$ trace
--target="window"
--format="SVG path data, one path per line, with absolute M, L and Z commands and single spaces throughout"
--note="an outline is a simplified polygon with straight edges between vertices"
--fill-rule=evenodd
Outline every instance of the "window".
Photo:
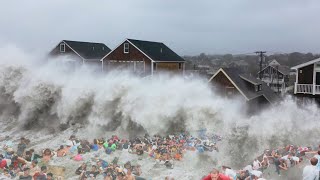
M 302 73 L 302 70 L 299 70 L 299 73 Z
M 235 94 L 235 90 L 234 87 L 229 87 L 227 86 L 225 90 L 226 90 L 225 93 L 226 91 L 226 95 L 231 95 Z
M 260 84 L 255 86 L 255 91 L 257 92 L 262 90 L 262 85 Z
M 157 70 L 157 66 L 156 63 L 153 63 L 153 71 L 156 71 Z
M 60 52 L 65 52 L 65 45 L 66 44 L 62 43 L 60 45 Z
M 179 63 L 179 69 L 182 69 L 182 63 Z
M 129 53 L 129 43 L 124 43 L 124 53 Z

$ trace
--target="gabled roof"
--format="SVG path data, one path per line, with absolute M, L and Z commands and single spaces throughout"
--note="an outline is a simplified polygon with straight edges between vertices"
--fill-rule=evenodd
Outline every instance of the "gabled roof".
M 315 63 L 320 62 L 320 58 L 319 58 L 312 60 L 305 63 L 300 64 L 291 68 L 292 69 L 296 69 L 294 70 L 301 68 Z
M 159 42 L 146 41 L 140 40 L 130 39 L 126 39 L 124 42 L 128 41 L 131 44 L 153 61 L 156 62 L 185 62 L 185 60 L 173 51 L 163 43 Z M 110 52 L 101 59 L 102 60 L 107 56 L 113 52 L 114 50 Z M 116 49 L 122 44 L 122 42 L 120 45 L 115 48 Z
M 88 60 L 96 59 L 100 59 L 111 51 L 111 49 L 106 46 L 106 45 L 102 43 L 86 42 L 74 41 L 66 40 L 61 41 L 65 43 L 68 46 L 77 54 L 82 58 Z
M 290 68 L 287 66 L 280 65 L 278 66 L 273 65 L 269 65 L 265 67 L 260 71 L 259 70 L 258 75 L 262 70 L 263 72 L 266 68 L 271 67 L 276 70 L 278 69 L 279 72 L 284 75 L 289 75 L 290 73 Z
M 159 42 L 145 41 L 132 39 L 128 39 L 128 41 L 129 41 L 146 54 L 155 61 L 171 61 L 175 62 L 176 61 L 180 61 L 184 62 L 185 60 L 178 55 L 163 43 Z
M 252 100 L 261 96 L 264 96 L 270 103 L 274 103 L 277 101 L 278 97 L 267 85 L 267 84 L 247 74 L 245 74 L 241 73 L 238 69 L 232 68 L 220 68 L 216 74 L 211 77 L 209 81 L 210 82 L 218 73 L 222 72 L 231 82 L 237 89 L 245 98 L 248 101 Z M 254 87 L 250 87 L 250 83 L 252 85 L 257 85 L 261 84 L 262 86 L 262 90 L 257 92 L 256 92 Z
M 258 80 L 258 79 L 251 76 L 247 74 L 242 74 L 238 75 L 241 76 L 239 77 L 246 81 L 254 85 L 258 85 L 262 84 L 262 81 Z
M 276 69 L 278 68 L 278 71 L 282 73 L 284 75 L 289 75 L 290 73 L 290 68 L 287 66 L 283 66 L 281 65 L 277 67 L 273 67 Z
M 277 66 L 278 65 L 279 67 L 280 63 L 275 59 L 274 59 L 270 61 L 269 64 L 269 65 L 273 66 Z

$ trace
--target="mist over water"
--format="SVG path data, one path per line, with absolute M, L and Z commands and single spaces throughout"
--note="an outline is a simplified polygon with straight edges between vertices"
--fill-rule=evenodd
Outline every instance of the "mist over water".
M 104 74 L 94 69 L 84 66 L 75 70 L 60 63 L 67 58 L 51 59 L 47 60 L 39 56 L 26 53 L 12 45 L 0 49 L 0 120 L 4 134 L 14 134 L 14 132 L 36 132 L 40 130 L 49 134 L 67 132 L 69 128 L 79 127 L 90 138 L 103 136 L 107 131 L 113 131 L 125 136 L 162 134 L 175 133 L 185 130 L 195 133 L 199 129 L 206 128 L 208 131 L 223 135 L 224 139 L 220 146 L 221 152 L 192 157 L 208 163 L 190 164 L 184 164 L 179 168 L 193 169 L 199 178 L 203 174 L 199 174 L 211 169 L 215 165 L 228 165 L 235 168 L 241 168 L 249 163 L 265 149 L 292 144 L 309 146 L 319 144 L 318 138 L 320 134 L 319 122 L 320 112 L 315 104 L 298 105 L 292 97 L 286 97 L 278 104 L 253 115 L 248 115 L 245 104 L 241 98 L 230 100 L 219 96 L 208 83 L 206 79 L 195 78 L 191 79 L 165 74 L 151 78 L 141 78 L 124 71 L 117 71 Z

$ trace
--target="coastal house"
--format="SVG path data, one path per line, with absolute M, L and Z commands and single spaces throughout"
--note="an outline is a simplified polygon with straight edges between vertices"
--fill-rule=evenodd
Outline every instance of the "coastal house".
M 99 68 L 101 63 L 100 61 L 102 57 L 103 57 L 111 51 L 106 45 L 102 43 L 89 42 L 73 41 L 67 40 L 63 40 L 57 44 L 49 54 L 49 56 L 53 57 L 57 57 L 62 56 L 67 57 L 69 58 L 64 59 L 66 64 L 74 65 L 74 66 L 86 64 L 87 65 L 99 66 Z
M 298 65 L 291 68 L 292 69 L 296 71 L 296 79 L 294 85 L 294 94 L 300 96 L 310 97 L 319 99 L 320 97 L 320 58 L 318 58 Z
M 287 66 L 280 65 L 276 60 L 272 60 L 269 64 L 260 71 L 258 73 L 259 78 L 261 75 L 261 80 L 267 84 L 273 91 L 278 92 L 285 92 L 291 88 L 289 87 L 293 87 L 293 82 L 290 83 L 290 68 Z
M 231 98 L 238 96 L 242 97 L 247 103 L 253 107 L 255 106 L 259 107 L 261 105 L 275 104 L 278 100 L 278 96 L 267 86 L 267 84 L 247 74 L 243 73 L 239 70 L 234 68 L 221 68 L 210 78 L 209 82 L 218 90 L 218 92 L 224 96 Z
M 179 74 L 183 74 L 185 66 L 185 60 L 163 43 L 159 42 L 145 41 L 141 40 L 129 39 L 125 39 L 121 44 L 107 54 L 101 59 L 102 63 L 102 67 L 104 71 L 116 70 L 123 69 L 127 70 L 139 75 L 143 76 L 147 76 L 156 74 L 159 72 L 169 72 Z

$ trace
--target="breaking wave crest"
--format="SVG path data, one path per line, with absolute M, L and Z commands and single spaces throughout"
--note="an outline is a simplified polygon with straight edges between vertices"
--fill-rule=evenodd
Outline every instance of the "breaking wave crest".
M 106 131 L 120 131 L 132 135 L 148 133 L 153 134 L 160 134 L 177 132 L 181 130 L 186 130 L 193 132 L 203 128 L 215 132 L 224 136 L 227 143 L 222 144 L 220 155 L 214 158 L 218 163 L 238 167 L 251 162 L 254 157 L 267 148 L 290 144 L 312 145 L 317 143 L 320 132 L 319 123 L 320 111 L 315 104 L 298 105 L 292 97 L 287 97 L 277 105 L 263 110 L 259 113 L 254 115 L 248 115 L 244 102 L 239 99 L 232 100 L 221 97 L 215 93 L 205 79 L 191 79 L 165 74 L 151 78 L 141 78 L 124 71 L 117 71 L 104 74 L 84 66 L 76 71 L 62 65 L 63 58 L 46 60 L 42 61 L 27 54 L 14 47 L 7 47 L 0 50 L 0 110 L 2 123 L 6 122 L 7 127 L 18 127 L 23 130 L 41 130 L 45 129 L 51 132 L 59 132 L 73 126 L 79 126 L 85 128 L 89 136 L 97 136 Z

